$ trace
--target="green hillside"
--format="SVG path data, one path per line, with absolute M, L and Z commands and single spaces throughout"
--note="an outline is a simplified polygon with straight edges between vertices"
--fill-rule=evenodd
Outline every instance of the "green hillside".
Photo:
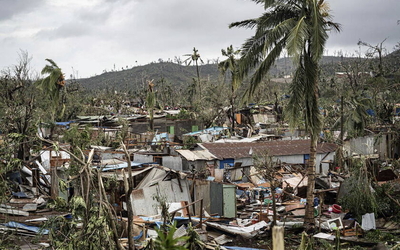
M 196 66 L 186 66 L 170 62 L 154 62 L 149 64 L 141 66 L 137 66 L 130 69 L 108 72 L 93 77 L 87 78 L 79 79 L 80 84 L 87 89 L 106 89 L 123 91 L 130 90 L 135 91 L 144 87 L 147 80 L 161 81 L 163 79 L 164 82 L 176 87 L 183 86 L 187 86 L 193 83 L 193 80 L 196 76 Z M 360 58 L 339 57 L 331 56 L 324 56 L 321 61 L 321 68 L 326 76 L 333 76 L 336 71 L 341 71 L 340 63 L 349 62 L 360 60 Z M 280 58 L 270 70 L 270 76 L 273 78 L 280 78 L 293 72 L 294 68 L 293 64 L 290 58 Z M 212 82 L 217 82 L 221 80 L 221 76 L 218 70 L 217 64 L 205 64 L 199 66 L 200 75 L 202 79 Z M 395 68 L 399 69 L 399 51 L 395 51 L 385 58 L 391 69 Z M 372 63 L 376 62 L 376 58 L 370 62 Z
M 147 79 L 148 80 L 160 81 L 162 78 L 166 82 L 170 83 L 174 86 L 188 85 L 193 82 L 193 78 L 196 77 L 196 70 L 195 66 L 185 66 L 170 62 L 162 62 L 158 63 L 152 63 L 142 66 L 134 67 L 130 69 L 103 73 L 103 74 L 89 78 L 79 79 L 82 86 L 88 89 L 104 89 L 106 88 L 118 90 L 126 90 L 128 89 L 135 90 L 146 84 Z M 216 64 L 208 64 L 199 66 L 201 78 L 206 78 L 211 81 L 217 81 L 219 76 L 218 68 Z

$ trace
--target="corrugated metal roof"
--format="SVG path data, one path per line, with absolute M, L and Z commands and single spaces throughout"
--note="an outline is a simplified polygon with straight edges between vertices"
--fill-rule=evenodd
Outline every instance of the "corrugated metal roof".
M 194 151 L 188 150 L 176 150 L 179 154 L 183 156 L 186 160 L 190 161 L 203 160 L 212 160 L 217 158 L 208 151 L 206 150 L 198 150 Z
M 118 181 L 123 181 L 124 179 L 124 174 L 122 172 L 118 172 L 114 171 L 112 172 L 102 172 L 101 175 L 103 177 L 114 178 Z M 136 176 L 152 169 L 151 167 L 147 167 L 147 168 L 142 169 L 138 171 L 137 170 L 133 171 L 132 172 L 132 177 Z M 129 176 L 128 173 L 128 171 L 125 172 L 127 177 Z
M 259 152 L 263 152 L 268 151 L 269 155 L 277 156 L 292 155 L 301 155 L 310 153 L 310 140 L 280 140 L 278 141 L 257 142 L 227 143 L 204 143 L 198 144 L 203 148 L 208 150 L 208 151 L 219 159 L 235 158 L 234 159 L 251 157 Z M 317 153 L 323 154 L 324 153 L 333 152 L 337 149 L 337 145 L 332 143 L 319 143 L 317 149 Z

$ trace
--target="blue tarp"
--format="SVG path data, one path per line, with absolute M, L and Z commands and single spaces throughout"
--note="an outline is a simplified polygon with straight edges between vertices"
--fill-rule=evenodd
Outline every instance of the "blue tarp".
M 152 145 L 154 145 L 158 142 L 161 142 L 163 138 L 164 139 L 166 140 L 164 141 L 168 141 L 169 140 L 168 133 L 166 132 L 164 133 L 156 134 L 153 139 L 152 141 Z
M 18 228 L 26 230 L 33 232 L 47 235 L 49 232 L 49 230 L 48 229 L 44 229 L 39 227 L 31 226 L 26 225 L 21 223 L 10 221 L 10 222 L 2 224 L 3 225 L 7 227 L 14 228 Z
M 30 198 L 23 192 L 12 192 L 12 195 L 18 198 Z
M 367 109 L 366 111 L 368 115 L 373 116 L 375 116 L 375 111 L 371 109 Z
M 55 122 L 56 125 L 61 126 L 66 126 L 64 127 L 69 128 L 69 126 L 71 123 L 75 123 L 75 121 L 68 121 L 66 122 Z
M 133 240 L 139 240 L 143 235 L 143 231 L 140 231 L 140 234 L 136 236 L 132 237 L 135 239 Z
M 203 133 L 207 134 L 216 135 L 221 133 L 222 131 L 230 129 L 227 127 L 210 127 L 212 128 L 208 128 L 203 130 L 192 132 L 185 134 L 183 135 L 190 135 L 205 134 Z

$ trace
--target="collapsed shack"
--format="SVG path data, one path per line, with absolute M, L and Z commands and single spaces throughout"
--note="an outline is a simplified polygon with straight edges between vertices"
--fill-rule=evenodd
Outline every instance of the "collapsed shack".
M 3 240 L 7 240 L 7 235 L 14 235 L 31 239 L 37 239 L 35 244 L 29 243 L 32 240 L 23 240 L 24 238 L 17 239 L 18 242 L 13 242 L 13 244 L 29 248 L 35 247 L 40 248 L 49 247 L 49 230 L 46 225 L 49 219 L 59 216 L 61 217 L 69 215 L 67 213 L 54 210 L 53 205 L 58 201 L 64 200 L 68 199 L 68 189 L 63 187 L 60 183 L 65 183 L 61 180 L 66 179 L 65 172 L 69 167 L 70 159 L 69 154 L 64 151 L 63 148 L 67 149 L 69 145 L 60 145 L 60 150 L 55 150 L 50 148 L 42 150 L 18 171 L 13 171 L 7 174 L 6 176 L 9 183 L 4 202 L 0 204 L 0 234 Z
M 122 152 L 98 151 L 94 153 L 90 166 L 95 171 L 99 171 L 104 183 L 107 201 L 115 212 L 118 236 L 122 246 L 127 246 L 128 228 L 127 195 L 131 196 L 134 219 L 133 230 L 136 245 L 139 249 L 147 244 L 150 238 L 154 240 L 157 236 L 157 231 L 166 223 L 162 203 L 166 204 L 167 214 L 180 230 L 183 235 L 187 234 L 186 230 L 191 224 L 204 243 L 210 246 L 231 246 L 240 245 L 239 237 L 244 243 L 269 235 L 273 215 L 272 200 L 276 201 L 277 225 L 285 227 L 290 231 L 297 230 L 303 222 L 307 181 L 304 164 L 295 164 L 281 163 L 276 168 L 276 178 L 280 185 L 272 190 L 271 183 L 263 178 L 252 165 L 227 164 L 224 170 L 216 168 L 216 157 L 209 153 L 197 152 L 193 154 L 177 150 L 181 155 L 206 158 L 205 165 L 209 170 L 205 173 L 201 171 L 190 171 L 183 172 L 167 168 L 148 159 L 147 163 L 131 161 L 129 165 Z M 365 165 L 372 188 L 390 205 L 386 210 L 376 211 L 364 211 L 360 219 L 349 216 L 352 208 L 341 202 L 341 197 L 349 195 L 341 191 L 350 191 L 345 185 L 345 180 L 351 177 L 346 173 L 331 171 L 317 178 L 316 183 L 315 215 L 317 228 L 322 232 L 313 237 L 329 240 L 335 239 L 335 230 L 340 230 L 340 240 L 365 245 L 376 243 L 360 238 L 377 229 L 397 235 L 398 224 L 390 219 L 397 217 L 399 211 L 400 185 L 398 179 L 398 163 L 394 161 L 385 164 L 375 159 L 367 159 Z M 49 244 L 46 228 L 40 229 L 50 217 L 71 217 L 70 213 L 56 211 L 45 205 L 54 197 L 68 200 L 71 196 L 70 190 L 55 189 L 61 185 L 55 183 L 68 179 L 63 173 L 68 167 L 70 160 L 66 153 L 42 152 L 42 158 L 23 169 L 20 176 L 10 175 L 10 180 L 18 183 L 17 188 L 10 193 L 13 197 L 0 207 L 1 231 L 6 232 L 14 231 L 23 236 L 43 234 L 41 245 Z M 125 192 L 124 181 L 128 166 L 131 166 L 132 174 L 134 189 L 130 195 Z M 199 158 L 193 158 L 193 163 Z
M 314 237 L 331 240 L 335 238 L 335 231 L 340 230 L 340 240 L 353 244 L 365 246 L 372 246 L 377 244 L 377 239 L 371 239 L 370 235 L 379 232 L 398 234 L 394 230 L 398 224 L 390 220 L 397 216 L 400 209 L 399 197 L 398 165 L 395 161 L 391 163 L 368 159 L 369 171 L 368 175 L 370 188 L 375 190 L 373 195 L 381 202 L 380 206 L 386 206 L 385 210 L 376 210 L 364 211 L 362 218 L 354 218 L 354 208 L 346 207 L 338 194 L 339 189 L 346 190 L 344 181 L 349 178 L 349 173 L 331 171 L 339 169 L 332 167 L 326 175 L 319 175 L 316 181 L 316 189 L 314 202 L 317 230 L 325 232 Z M 251 218 L 255 221 L 263 220 L 270 222 L 272 217 L 270 184 L 257 178 L 257 174 L 246 175 L 243 169 L 247 167 L 236 166 L 231 168 L 225 168 L 231 178 L 223 180 L 237 185 L 238 210 L 237 219 Z M 275 177 L 280 180 L 281 184 L 276 190 L 274 197 L 277 201 L 278 225 L 289 227 L 302 225 L 302 217 L 304 217 L 305 193 L 299 190 L 307 187 L 307 180 L 303 166 L 291 166 L 283 164 Z M 238 178 L 235 178 L 238 168 L 244 174 Z M 357 200 L 360 206 L 369 202 L 365 200 Z M 242 227 L 244 224 L 239 223 Z

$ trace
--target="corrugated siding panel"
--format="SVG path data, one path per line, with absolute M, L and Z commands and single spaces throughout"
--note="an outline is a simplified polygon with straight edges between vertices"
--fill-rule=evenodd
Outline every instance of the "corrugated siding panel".
M 162 159 L 162 165 L 165 167 L 178 171 L 182 171 L 182 159 L 181 157 L 167 156 L 163 156 Z

